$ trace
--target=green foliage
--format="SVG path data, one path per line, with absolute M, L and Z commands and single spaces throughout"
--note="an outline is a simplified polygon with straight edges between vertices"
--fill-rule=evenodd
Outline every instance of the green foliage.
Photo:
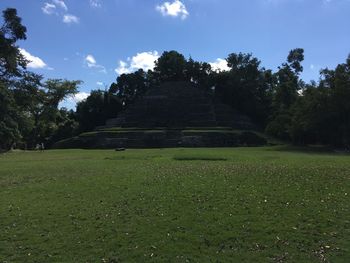
M 44 82 L 44 87 L 46 91 L 46 101 L 47 105 L 49 105 L 53 108 L 57 109 L 59 103 L 68 97 L 73 95 L 77 93 L 78 91 L 78 86 L 83 83 L 81 82 L 83 81 L 71 81 L 59 79 L 49 79 Z
M 26 62 L 16 45 L 16 40 L 26 39 L 26 28 L 21 24 L 21 20 L 17 15 L 16 9 L 9 8 L 3 11 L 3 24 L 0 29 L 0 149 L 3 148 L 7 149 L 13 145 L 17 141 L 21 138 L 19 123 L 21 119 L 18 110 L 13 92 L 10 88 L 13 83 L 13 77 L 20 77 L 22 70 L 26 67 Z
M 17 16 L 17 9 L 9 8 L 3 11 L 3 24 L 0 29 L 0 76 L 1 80 L 8 80 L 12 77 L 16 77 L 21 75 L 21 70 L 25 68 L 27 62 L 21 54 L 19 49 L 16 43 L 19 40 L 26 40 L 26 28 L 21 23 L 21 18 Z
M 349 102 L 350 98 L 350 59 L 348 58 L 346 62 L 337 66 L 335 70 L 326 69 L 322 71 L 322 78 L 318 87 L 314 85 L 310 85 L 304 90 L 303 95 L 299 97 L 292 110 L 293 114 L 293 118 L 291 130 L 293 141 L 299 143 L 319 143 L 350 147 L 350 106 Z
M 235 109 L 247 115 L 260 125 L 264 126 L 267 120 L 269 113 L 271 101 L 272 82 L 271 71 L 260 68 L 260 61 L 250 54 L 239 53 L 239 54 L 232 53 L 228 56 L 227 60 L 228 66 L 232 69 L 228 72 L 222 72 L 214 74 L 215 92 L 217 97 Z
M 154 70 L 157 75 L 158 76 L 160 81 L 164 82 L 165 81 L 178 81 L 185 80 L 186 78 L 186 65 L 187 61 L 183 55 L 175 51 L 165 51 L 160 58 L 156 61 L 156 65 Z
M 0 258 L 10 262 L 107 262 L 117 258 L 119 262 L 233 262 L 297 262 L 304 263 L 331 262 L 347 262 L 350 256 L 349 196 L 350 192 L 350 159 L 349 155 L 282 150 L 278 148 L 184 149 L 129 150 L 122 152 L 95 150 L 75 150 L 32 152 L 14 152 L 0 156 L 0 226 L 2 230 L 0 244 Z M 179 161 L 173 158 L 190 159 L 197 160 Z M 213 161 L 202 159 L 225 159 Z
M 300 48 L 295 49 L 291 50 L 287 58 L 287 60 L 291 68 L 295 70 L 293 71 L 297 74 L 301 73 L 303 70 L 301 63 L 304 59 L 304 50 Z
M 52 143 L 53 137 L 61 139 L 62 133 L 68 136 L 67 131 L 66 122 L 62 122 L 58 108 L 60 102 L 70 96 L 74 95 L 78 90 L 78 86 L 83 82 L 57 79 L 49 79 L 42 83 L 42 76 L 29 72 L 25 68 L 27 63 L 16 44 L 17 40 L 26 40 L 26 28 L 21 23 L 21 18 L 17 16 L 17 9 L 8 8 L 3 13 L 3 24 L 0 29 L 0 136 L 0 148 L 7 149 L 16 144 L 23 143 L 31 148 L 38 142 Z M 71 122 L 70 126 L 77 125 Z M 59 137 L 56 133 L 61 134 Z
M 117 83 L 113 83 L 110 87 L 109 92 L 116 95 L 125 107 L 132 103 L 140 96 L 144 94 L 147 89 L 150 85 L 149 83 L 148 74 L 141 69 L 133 73 L 125 74 L 120 75 L 117 79 Z
M 272 101 L 271 105 L 272 109 L 272 115 L 266 127 L 266 132 L 271 135 L 284 140 L 289 140 L 291 136 L 290 135 L 289 130 L 291 123 L 292 114 L 290 112 L 291 107 L 297 100 L 299 96 L 298 90 L 301 90 L 304 84 L 299 78 L 299 74 L 302 72 L 303 68 L 300 63 L 304 60 L 303 49 L 295 49 L 290 51 L 287 59 L 287 63 L 284 63 L 274 75 L 275 80 L 275 85 L 272 96 Z
M 118 95 L 114 95 L 109 92 L 105 92 L 100 90 L 93 90 L 90 94 L 87 99 L 83 101 L 78 103 L 76 112 L 77 118 L 79 122 L 79 131 L 90 131 L 97 126 L 104 125 L 106 120 L 110 118 L 115 117 L 122 109 L 122 103 Z
M 187 62 L 185 71 L 186 79 L 191 82 L 196 84 L 198 87 L 207 91 L 214 85 L 212 78 L 210 77 L 211 71 L 211 65 L 205 62 L 200 62 L 194 61 L 191 57 Z
M 7 149 L 11 147 L 13 143 L 17 141 L 21 137 L 18 125 L 18 117 L 13 97 L 8 89 L 5 84 L 0 81 L 0 149 Z

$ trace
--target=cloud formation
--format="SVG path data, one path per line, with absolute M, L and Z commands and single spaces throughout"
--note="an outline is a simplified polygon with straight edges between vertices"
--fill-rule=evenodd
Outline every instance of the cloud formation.
M 93 55 L 89 54 L 85 57 L 84 61 L 87 67 L 89 68 L 93 68 L 98 69 L 99 72 L 103 73 L 107 73 L 105 67 L 101 65 L 97 64 L 96 60 Z
M 66 11 L 68 11 L 68 8 L 64 1 L 60 0 L 52 0 L 53 3 L 57 6 L 65 10 Z
M 102 5 L 100 0 L 90 0 L 89 2 L 91 7 L 96 8 L 100 8 Z
M 55 13 L 56 7 L 54 4 L 46 3 L 43 4 L 45 5 L 41 8 L 44 14 L 50 15 L 54 13 Z
M 23 55 L 25 59 L 29 61 L 29 62 L 27 65 L 28 68 L 39 69 L 51 69 L 53 68 L 49 68 L 47 65 L 41 58 L 34 56 L 24 49 L 23 48 L 19 48 L 21 54 Z
M 173 0 L 175 1 L 171 3 L 169 2 L 164 2 L 163 4 L 159 5 L 156 6 L 156 10 L 158 11 L 164 16 L 180 17 L 184 20 L 185 19 L 189 16 L 189 12 L 187 10 L 185 5 L 179 0 Z
M 67 14 L 63 16 L 63 20 L 62 21 L 67 24 L 75 23 L 79 23 L 79 18 L 75 16 L 70 14 Z
M 115 69 L 115 72 L 120 75 L 129 73 L 137 71 L 139 69 L 143 69 L 144 71 L 153 70 L 155 66 L 155 61 L 159 58 L 159 54 L 156 50 L 152 52 L 146 52 L 138 53 L 134 56 L 130 58 L 131 57 L 128 58 L 126 62 L 122 60 L 119 61 L 119 67 Z
M 213 71 L 229 71 L 230 69 L 227 64 L 227 61 L 224 59 L 219 58 L 214 62 L 208 63 L 210 64 Z
M 73 96 L 72 100 L 76 103 L 80 102 L 86 99 L 90 94 L 86 92 L 79 92 Z
M 62 16 L 62 21 L 67 24 L 70 24 L 75 23 L 75 24 L 79 23 L 79 19 L 77 16 L 70 14 L 66 13 L 68 12 L 68 8 L 64 1 L 62 0 L 51 0 L 51 2 L 45 2 L 43 7 L 41 8 L 44 14 L 49 15 L 50 15 L 54 14 L 58 16 Z

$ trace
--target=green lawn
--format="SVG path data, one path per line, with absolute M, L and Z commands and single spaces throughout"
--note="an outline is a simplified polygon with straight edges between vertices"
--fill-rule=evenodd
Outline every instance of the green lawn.
M 289 151 L 278 148 L 229 148 L 223 149 L 176 149 L 128 150 L 122 153 L 109 150 L 58 150 L 42 152 L 16 152 L 0 155 L 0 262 L 212 262 L 350 262 L 350 156 L 335 154 Z

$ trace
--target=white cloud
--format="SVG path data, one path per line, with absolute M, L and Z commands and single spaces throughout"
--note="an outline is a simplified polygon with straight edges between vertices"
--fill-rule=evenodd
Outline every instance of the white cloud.
M 181 17 L 181 19 L 186 19 L 188 15 L 189 17 L 189 13 L 187 10 L 185 5 L 179 0 L 173 0 L 175 1 L 171 3 L 169 2 L 164 2 L 163 4 L 159 5 L 156 6 L 156 10 L 160 12 L 163 16 Z
M 62 21 L 67 24 L 75 23 L 79 23 L 79 19 L 77 16 L 70 14 L 67 13 L 68 9 L 68 8 L 64 1 L 62 0 L 52 0 L 50 3 L 46 2 L 45 2 L 43 7 L 41 8 L 44 13 L 48 15 L 55 14 L 58 16 L 62 17 Z
M 66 107 L 64 108 L 71 109 L 75 109 L 78 103 L 86 99 L 90 94 L 91 93 L 83 92 L 78 92 L 78 93 L 74 95 L 67 98 L 59 104 L 59 108 Z
M 97 64 L 96 60 L 93 55 L 90 54 L 86 56 L 85 59 L 84 59 L 87 66 L 87 67 L 92 68 L 100 69 L 99 70 L 99 72 L 106 73 L 107 73 L 105 67 L 101 65 Z
M 43 7 L 41 8 L 44 13 L 48 15 L 55 14 L 53 13 L 58 14 L 57 11 L 57 7 L 63 9 L 64 11 L 68 11 L 68 7 L 67 6 L 64 2 L 65 1 L 59 0 L 52 0 L 51 3 L 45 2 Z
M 54 13 L 56 9 L 56 6 L 53 4 L 47 3 L 47 2 L 43 4 L 45 5 L 41 8 L 44 13 L 48 15 L 50 15 Z
M 105 83 L 99 81 L 95 83 L 99 86 L 103 86 L 104 84 Z
M 75 23 L 79 23 L 79 18 L 75 16 L 70 14 L 67 14 L 63 16 L 63 22 L 68 24 Z
M 134 56 L 132 58 L 128 58 L 127 61 L 129 62 L 127 62 L 120 60 L 119 63 L 119 67 L 115 69 L 115 72 L 120 75 L 133 72 L 139 69 L 142 69 L 146 71 L 151 70 L 155 67 L 155 61 L 159 58 L 159 54 L 156 50 L 152 52 L 146 52 L 138 53 Z
M 120 62 L 119 60 L 119 67 L 115 69 L 115 72 L 120 75 L 129 73 L 133 70 L 129 69 L 129 68 L 128 64 L 125 62 L 121 60 Z
M 224 59 L 219 58 L 214 62 L 209 63 L 211 66 L 213 71 L 229 71 L 230 69 L 227 64 L 227 61 Z
M 57 5 L 55 6 L 57 6 L 65 10 L 66 11 L 68 11 L 68 8 L 64 1 L 60 0 L 52 0 L 53 3 Z
M 100 8 L 102 5 L 100 0 L 90 0 L 90 6 L 94 8 Z
M 90 94 L 86 92 L 79 92 L 73 96 L 72 100 L 76 103 L 80 102 L 86 99 Z
M 92 56 L 94 55 L 87 55 L 85 59 L 89 67 L 93 67 L 96 63 L 96 61 L 94 57 Z
M 29 68 L 37 69 L 41 69 L 45 68 L 51 70 L 53 69 L 47 66 L 47 65 L 41 58 L 31 55 L 29 52 L 22 48 L 19 48 L 20 52 L 25 58 L 25 59 L 29 61 L 28 65 L 26 66 Z

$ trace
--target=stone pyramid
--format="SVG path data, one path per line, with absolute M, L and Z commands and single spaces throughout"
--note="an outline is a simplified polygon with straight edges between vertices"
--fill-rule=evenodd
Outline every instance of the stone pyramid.
M 213 96 L 188 82 L 169 82 L 163 84 L 159 87 L 150 89 L 146 94 L 138 99 L 116 118 L 107 120 L 105 126 L 97 127 L 95 131 L 81 134 L 79 136 L 56 143 L 55 148 L 146 148 L 193 147 L 222 147 L 245 146 L 256 146 L 266 144 L 266 140 L 260 133 L 256 132 L 256 128 L 247 116 L 241 114 L 224 104 L 215 100 Z
M 146 94 L 137 100 L 134 104 L 129 106 L 126 111 L 122 113 L 116 118 L 108 120 L 103 128 L 118 127 L 123 127 L 128 128 L 132 127 L 147 128 L 151 129 L 156 127 L 173 128 L 196 127 L 230 127 L 236 129 L 243 129 L 247 130 L 254 129 L 254 126 L 248 117 L 240 114 L 227 105 L 215 100 L 210 94 L 196 87 L 191 82 L 168 82 L 163 84 L 159 87 L 150 89 Z

